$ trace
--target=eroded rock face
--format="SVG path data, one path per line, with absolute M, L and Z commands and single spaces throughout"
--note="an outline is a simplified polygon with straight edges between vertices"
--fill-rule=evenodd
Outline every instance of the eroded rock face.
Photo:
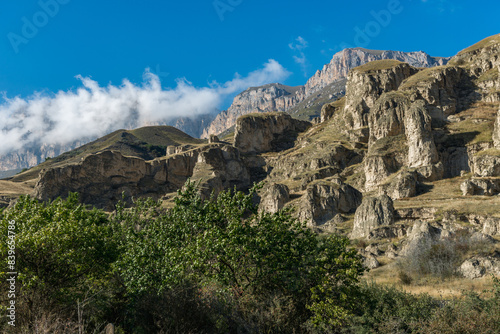
M 500 275 L 500 260 L 496 258 L 490 257 L 480 257 L 476 256 L 463 262 L 458 271 L 465 277 L 469 279 L 475 279 L 480 278 L 487 274 Z
M 240 116 L 258 112 L 268 112 L 279 111 L 284 112 L 304 99 L 304 86 L 295 87 L 291 87 L 279 84 L 269 84 L 263 86 L 250 88 L 239 94 L 235 97 L 232 104 L 229 109 L 220 113 L 204 130 L 201 138 L 209 138 L 209 134 L 218 134 L 223 132 L 236 124 L 237 120 Z
M 390 197 L 386 195 L 382 195 L 378 197 L 365 197 L 355 214 L 353 230 L 351 234 L 351 238 L 365 238 L 369 236 L 371 231 L 380 226 L 391 225 L 394 223 L 394 210 L 393 203 Z
M 473 171 L 476 176 L 487 177 L 491 177 L 500 176 L 500 150 L 495 150 L 495 154 L 487 154 L 485 151 L 484 154 L 473 156 Z
M 216 195 L 223 190 L 235 187 L 240 191 L 251 185 L 250 175 L 247 167 L 241 159 L 239 150 L 234 147 L 227 145 L 221 146 L 215 146 L 199 152 L 195 166 L 191 178 L 195 181 L 200 180 L 200 191 L 203 198 L 209 198 L 212 194 Z
M 293 119 L 290 115 L 283 113 L 263 113 L 249 115 L 239 118 L 236 124 L 234 141 L 234 145 L 242 152 L 247 153 L 251 152 L 255 153 L 259 153 L 271 151 L 280 151 L 292 147 L 295 139 L 298 133 L 306 130 L 311 124 L 308 122 Z
M 337 214 L 353 212 L 360 205 L 362 197 L 361 193 L 351 186 L 342 183 L 322 182 L 310 185 L 306 190 L 306 194 L 302 196 L 298 209 L 298 218 L 302 221 L 307 222 L 309 226 L 313 227 L 322 225 L 333 219 Z
M 438 162 L 439 159 L 434 141 L 432 136 L 431 117 L 428 113 L 422 101 L 413 104 L 406 114 L 405 125 L 405 133 L 407 138 L 408 148 L 408 167 L 418 167 L 429 166 Z
M 310 95 L 318 91 L 334 81 L 347 76 L 349 70 L 356 67 L 372 61 L 387 59 L 393 59 L 410 64 L 415 67 L 428 67 L 444 65 L 448 62 L 449 58 L 434 58 L 421 51 L 417 52 L 383 51 L 377 51 L 360 48 L 350 48 L 339 52 L 334 55 L 329 63 L 324 66 L 322 70 L 318 70 L 313 77 L 309 79 L 305 86 L 307 95 Z
M 492 136 L 493 141 L 495 148 L 500 149 L 500 110 L 499 108 L 495 121 L 494 130 Z
M 264 192 L 261 198 L 259 206 L 259 210 L 264 212 L 275 213 L 282 209 L 289 200 L 289 190 L 287 186 L 282 184 L 271 184 Z
M 408 80 L 408 82 L 402 85 L 401 90 L 409 94 L 412 101 L 416 101 L 420 100 L 425 102 L 426 108 L 434 123 L 441 124 L 449 116 L 456 113 L 458 107 L 461 106 L 458 100 L 458 93 L 463 82 L 463 80 L 467 80 L 465 70 L 459 67 L 448 66 L 426 69 L 416 76 Z
M 463 196 L 472 195 L 477 195 L 492 196 L 496 195 L 500 193 L 500 179 L 496 178 L 471 178 L 461 183 L 460 187 Z
M 346 102 L 345 111 L 346 123 L 349 129 L 358 129 L 368 126 L 368 111 L 372 108 L 379 97 L 384 93 L 397 90 L 399 86 L 404 80 L 419 71 L 407 64 L 394 61 L 380 61 L 382 66 L 381 70 L 376 62 L 358 67 L 349 72 L 346 90 Z M 375 70 L 366 69 L 366 66 L 369 66 Z
M 149 163 L 140 158 L 130 157 L 125 157 L 118 152 L 112 151 L 107 151 L 87 156 L 80 164 L 50 169 L 41 172 L 35 188 L 34 196 L 42 200 L 50 200 L 60 197 L 67 197 L 69 192 L 79 192 L 82 202 L 105 208 L 110 201 L 116 202 L 121 199 L 121 193 L 124 192 L 128 197 L 137 195 L 148 188 L 147 194 L 153 196 L 163 192 L 168 188 L 166 164 L 158 164 Z M 148 183 L 155 184 L 149 188 Z
M 246 166 L 240 158 L 238 150 L 232 146 L 221 144 L 213 144 L 171 155 L 164 158 L 148 161 L 135 157 L 127 157 L 116 151 L 106 151 L 88 156 L 78 164 L 69 165 L 42 171 L 35 187 L 34 196 L 42 200 L 52 200 L 58 197 L 66 197 L 69 192 L 78 192 L 83 203 L 95 205 L 100 208 L 112 209 L 113 205 L 125 194 L 127 201 L 134 197 L 141 197 L 145 196 L 157 199 L 168 193 L 181 188 L 190 177 L 195 181 L 201 181 L 200 185 L 204 196 L 208 197 L 212 191 L 219 192 L 224 189 L 235 187 L 242 189 L 250 186 L 250 177 Z

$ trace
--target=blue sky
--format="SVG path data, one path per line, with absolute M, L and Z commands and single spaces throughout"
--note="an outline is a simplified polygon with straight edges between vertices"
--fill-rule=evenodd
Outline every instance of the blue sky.
M 0 1 L 0 53 L 2 57 L 0 63 L 0 132 L 0 154 L 36 142 L 50 143 L 55 137 L 62 143 L 72 142 L 82 137 L 98 137 L 116 129 L 147 125 L 171 117 L 195 115 L 214 110 L 227 108 L 234 96 L 248 87 L 278 81 L 293 86 L 302 84 L 345 46 L 408 51 L 424 51 L 434 56 L 452 56 L 462 49 L 488 36 L 499 33 L 498 17 L 500 6 L 498 2 L 437 0 L 329 1 L 310 0 L 306 2 L 250 0 L 200 0 L 182 1 L 138 0 L 51 0 L 29 1 Z
M 303 84 L 306 78 L 322 67 L 343 44 L 355 46 L 356 27 L 364 30 L 370 22 L 376 22 L 373 14 L 386 9 L 392 1 L 321 1 L 311 0 L 307 2 L 248 0 L 197 0 L 193 1 L 127 0 L 61 0 L 57 13 L 39 28 L 35 36 L 18 45 L 18 54 L 7 36 L 12 33 L 22 37 L 23 16 L 33 23 L 35 15 L 43 9 L 39 1 L 2 1 L 0 5 L 1 27 L 0 91 L 7 92 L 8 96 L 27 95 L 40 90 L 52 91 L 72 89 L 79 85 L 76 75 L 89 76 L 101 84 L 120 84 L 123 78 L 140 83 L 145 68 L 150 67 L 153 72 L 159 72 L 164 87 L 175 86 L 175 79 L 184 77 L 196 86 L 206 86 L 210 81 L 224 82 L 231 80 L 236 72 L 243 75 L 260 68 L 269 59 L 274 59 L 292 73 L 285 82 L 291 85 Z M 401 0 L 398 8 L 402 12 L 392 15 L 386 27 L 379 25 L 380 32 L 369 38 L 366 48 L 411 51 L 422 50 L 436 56 L 450 56 L 469 45 L 485 37 L 499 32 L 498 16 L 500 12 L 500 4 L 493 1 Z M 308 45 L 301 50 L 292 50 L 290 46 L 300 36 Z M 43 15 L 37 15 L 38 23 L 43 24 Z M 300 59 L 305 59 L 305 64 L 300 64 Z M 48 4 L 51 0 L 41 1 Z

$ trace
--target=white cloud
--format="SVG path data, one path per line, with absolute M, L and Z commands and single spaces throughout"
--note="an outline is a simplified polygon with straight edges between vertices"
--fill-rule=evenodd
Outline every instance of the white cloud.
M 296 38 L 294 42 L 288 44 L 288 47 L 292 50 L 296 52 L 296 55 L 293 56 L 294 61 L 298 64 L 299 64 L 303 73 L 306 78 L 307 76 L 307 64 L 308 66 L 307 58 L 305 55 L 304 51 L 308 46 L 308 42 L 302 37 L 300 36 Z
M 291 74 L 276 61 L 271 59 L 260 69 L 242 77 L 236 73 L 233 79 L 221 84 L 213 81 L 209 87 L 195 87 L 185 79 L 178 79 L 176 87 L 172 89 L 162 89 L 159 78 L 148 69 L 144 73 L 143 83 L 137 86 L 125 78 L 120 86 L 109 85 L 105 87 L 87 77 L 77 76 L 82 86 L 75 91 L 60 91 L 51 95 L 36 93 L 27 98 L 9 98 L 3 92 L 3 100 L 0 106 L 0 119 L 4 121 L 0 126 L 0 154 L 5 154 L 11 151 L 35 144 L 68 144 L 81 139 L 99 137 L 121 128 L 133 128 L 159 122 L 165 122 L 178 116 L 194 116 L 211 112 L 220 106 L 225 99 L 251 86 L 257 86 L 286 79 Z

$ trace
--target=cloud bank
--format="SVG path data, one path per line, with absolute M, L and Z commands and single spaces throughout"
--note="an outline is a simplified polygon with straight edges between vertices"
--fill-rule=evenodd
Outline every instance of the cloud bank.
M 286 79 L 290 74 L 277 61 L 270 59 L 261 68 L 243 77 L 236 73 L 233 79 L 222 84 L 213 81 L 208 87 L 195 87 L 185 79 L 178 79 L 175 88 L 163 90 L 158 76 L 151 73 L 149 69 L 145 71 L 142 84 L 136 85 L 125 79 L 120 86 L 109 85 L 105 87 L 87 77 L 77 76 L 82 85 L 75 91 L 60 91 L 54 94 L 35 93 L 27 98 L 8 98 L 4 92 L 0 107 L 0 154 L 5 154 L 21 148 L 44 144 L 56 144 L 65 145 L 86 138 L 96 138 L 121 128 L 129 129 L 156 123 L 163 123 L 177 117 L 191 117 L 212 112 L 227 98 L 252 86 L 257 86 Z

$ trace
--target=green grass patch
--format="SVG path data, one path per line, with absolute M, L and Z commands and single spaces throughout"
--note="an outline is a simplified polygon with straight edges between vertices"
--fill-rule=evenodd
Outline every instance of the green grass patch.
M 413 86 L 418 86 L 422 83 L 425 83 L 430 81 L 435 80 L 437 74 L 441 72 L 449 66 L 445 65 L 443 66 L 439 66 L 430 68 L 426 68 L 420 71 L 406 79 L 400 86 L 400 90 L 408 89 L 409 88 L 413 88 Z
M 459 52 L 457 55 L 461 55 L 479 50 L 480 49 L 486 48 L 496 44 L 500 43 L 500 34 L 497 34 L 486 38 L 475 44 Z
M 379 60 L 373 61 L 363 65 L 356 67 L 355 70 L 362 73 L 370 73 L 378 71 L 386 70 L 402 64 L 404 64 L 404 63 L 396 60 L 390 59 L 385 59 L 383 60 Z
M 494 122 L 492 121 L 474 122 L 473 119 L 470 119 L 459 122 L 447 124 L 447 128 L 451 133 L 444 136 L 443 142 L 451 141 L 453 145 L 453 143 L 462 144 L 474 144 L 492 141 L 492 135 L 494 127 Z
M 500 157 L 500 149 L 492 148 L 491 149 L 483 150 L 476 154 L 476 156 L 493 156 Z
M 485 82 L 490 81 L 495 81 L 497 80 L 499 76 L 499 72 L 498 68 L 495 67 L 487 71 L 480 75 L 481 76 L 477 79 L 477 83 Z

